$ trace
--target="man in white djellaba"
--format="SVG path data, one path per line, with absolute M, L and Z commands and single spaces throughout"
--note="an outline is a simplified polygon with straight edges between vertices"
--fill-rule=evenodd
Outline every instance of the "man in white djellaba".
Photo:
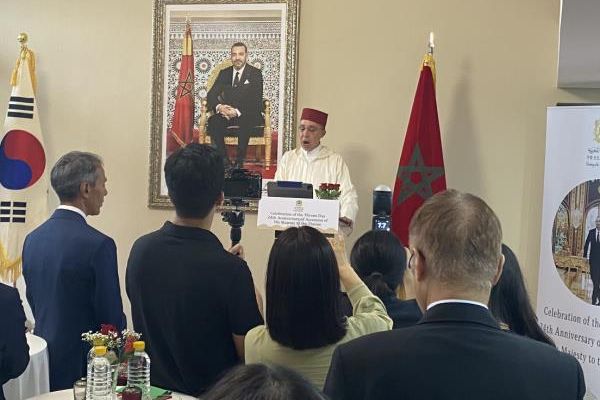
M 321 140 L 326 133 L 325 127 L 327 122 L 328 114 L 318 110 L 309 108 L 304 108 L 301 115 L 298 136 L 299 146 L 294 150 L 289 151 L 284 154 L 277 168 L 275 179 L 279 181 L 299 181 L 312 184 L 314 189 L 318 189 L 322 183 L 339 184 L 341 193 L 339 198 L 340 206 L 340 227 L 345 234 L 350 234 L 358 211 L 358 200 L 356 191 L 351 181 L 348 168 L 342 157 L 325 146 L 321 144 Z

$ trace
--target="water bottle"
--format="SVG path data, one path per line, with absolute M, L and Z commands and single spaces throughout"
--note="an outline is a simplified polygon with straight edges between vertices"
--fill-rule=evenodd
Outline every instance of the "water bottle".
M 150 399 L 150 359 L 145 350 L 145 341 L 137 341 L 133 343 L 134 353 L 130 358 L 128 362 L 128 386 L 134 386 L 139 388 L 142 392 L 142 399 Z
M 94 349 L 94 355 L 87 367 L 87 379 L 86 400 L 112 400 L 112 392 L 110 363 L 105 356 L 107 351 L 106 346 L 96 346 Z
M 89 365 L 90 363 L 93 359 L 95 355 L 95 348 L 98 346 L 103 346 L 103 344 L 102 340 L 101 340 L 95 339 L 97 340 L 94 340 L 92 345 L 87 355 L 87 361 L 86 365 Z

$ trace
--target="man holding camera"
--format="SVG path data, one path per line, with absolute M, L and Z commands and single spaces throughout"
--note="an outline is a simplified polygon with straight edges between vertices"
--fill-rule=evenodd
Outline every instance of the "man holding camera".
M 342 157 L 325 146 L 321 145 L 321 140 L 326 133 L 325 127 L 327 122 L 328 114 L 314 109 L 304 108 L 301 117 L 298 136 L 299 147 L 284 154 L 277 168 L 275 179 L 279 181 L 299 181 L 312 184 L 316 190 L 322 183 L 339 184 L 341 193 L 339 198 L 340 204 L 340 227 L 347 232 L 351 231 L 358 211 L 357 193 L 350 179 L 349 170 Z
M 141 237 L 134 243 L 128 262 L 126 276 L 126 287 L 131 306 L 134 327 L 150 345 L 147 352 L 152 360 L 151 379 L 153 385 L 195 396 L 199 395 L 215 382 L 222 372 L 244 360 L 244 336 L 248 330 L 263 323 L 258 306 L 250 270 L 244 260 L 242 247 L 237 245 L 226 251 L 218 239 L 210 230 L 216 208 L 223 200 L 224 169 L 222 156 L 210 146 L 193 143 L 174 152 L 165 163 L 165 177 L 170 199 L 175 207 L 176 214 L 174 219 L 165 223 L 161 229 Z

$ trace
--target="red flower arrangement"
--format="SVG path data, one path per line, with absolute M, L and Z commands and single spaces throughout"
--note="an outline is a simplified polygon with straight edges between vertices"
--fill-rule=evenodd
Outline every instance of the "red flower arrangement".
M 318 189 L 314 191 L 319 199 L 330 199 L 335 200 L 339 198 L 341 194 L 340 184 L 334 183 L 321 183 Z
M 97 332 L 92 332 L 90 331 L 82 334 L 82 340 L 87 342 L 92 346 L 96 346 L 101 345 L 106 346 L 109 352 L 107 357 L 111 363 L 121 363 L 128 359 L 133 353 L 133 342 L 138 341 L 142 335 L 134 331 L 126 329 L 119 333 L 115 326 L 110 324 L 101 324 L 101 329 Z

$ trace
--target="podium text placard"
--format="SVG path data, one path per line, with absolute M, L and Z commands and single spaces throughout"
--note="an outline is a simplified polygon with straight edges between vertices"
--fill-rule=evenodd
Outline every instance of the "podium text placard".
M 282 230 L 291 227 L 310 226 L 324 233 L 337 233 L 339 224 L 339 201 L 335 200 L 305 199 L 270 197 L 264 197 L 259 201 L 257 223 L 258 228 Z

